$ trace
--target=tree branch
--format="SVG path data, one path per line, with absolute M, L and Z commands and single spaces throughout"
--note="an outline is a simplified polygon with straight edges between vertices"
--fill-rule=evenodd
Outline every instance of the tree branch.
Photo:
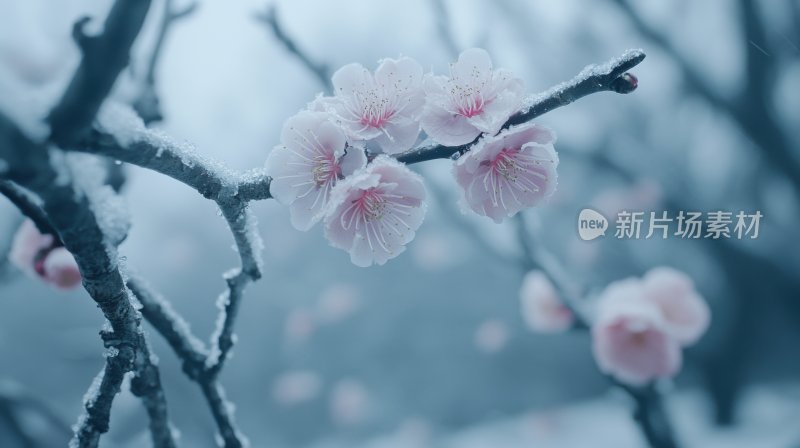
M 326 90 L 330 91 L 332 87 L 330 77 L 330 71 L 327 65 L 321 64 L 315 61 L 307 55 L 285 31 L 282 26 L 277 15 L 277 9 L 275 5 L 270 5 L 265 12 L 256 14 L 255 19 L 260 22 L 267 28 L 289 53 L 299 60 L 302 64 L 317 80 Z
M 183 369 L 187 376 L 198 384 L 207 402 L 226 448 L 232 448 L 246 446 L 246 437 L 241 434 L 234 421 L 232 407 L 225 398 L 224 390 L 216 379 L 221 365 L 207 366 L 208 353 L 202 342 L 192 334 L 186 322 L 172 309 L 170 304 L 158 294 L 145 282 L 136 276 L 128 278 L 127 284 L 141 303 L 143 315 L 166 340 L 183 363 Z
M 83 55 L 81 62 L 62 98 L 50 113 L 48 120 L 51 127 L 50 140 L 62 146 L 73 143 L 87 134 L 99 108 L 110 92 L 118 76 L 128 64 L 130 49 L 142 26 L 150 6 L 151 0 L 116 0 L 104 24 L 104 32 L 95 36 L 86 35 L 83 29 L 89 18 L 85 17 L 74 24 L 73 36 Z
M 4 195 L 22 214 L 33 222 L 41 234 L 48 234 L 57 239 L 59 238 L 41 207 L 40 201 L 31 193 L 14 182 L 6 180 L 0 180 L 0 194 Z
M 628 50 L 621 57 L 613 59 L 599 66 L 589 65 L 572 79 L 526 100 L 527 105 L 524 110 L 514 115 L 503 125 L 503 129 L 529 121 L 555 109 L 569 104 L 589 94 L 607 91 L 612 91 L 620 93 L 629 93 L 636 89 L 637 83 L 636 78 L 625 73 L 637 65 L 645 58 L 645 54 L 640 50 Z M 410 164 L 436 159 L 449 158 L 466 152 L 480 137 L 473 141 L 464 145 L 452 147 L 435 144 L 429 144 L 406 152 L 396 156 L 398 161 Z
M 135 361 L 135 373 L 131 381 L 131 390 L 134 395 L 142 399 L 149 418 L 149 427 L 154 448 L 175 448 L 177 445 L 174 438 L 173 430 L 168 417 L 166 397 L 162 387 L 157 361 L 151 354 L 148 344 L 145 339 L 144 334 L 140 333 L 138 348 Z
M 193 1 L 182 9 L 176 9 L 174 0 L 163 0 L 162 19 L 155 42 L 145 67 L 142 89 L 133 104 L 134 108 L 146 124 L 154 123 L 163 120 L 159 98 L 156 91 L 156 68 L 160 60 L 167 37 L 173 25 L 190 16 L 196 11 L 199 5 L 199 1 Z

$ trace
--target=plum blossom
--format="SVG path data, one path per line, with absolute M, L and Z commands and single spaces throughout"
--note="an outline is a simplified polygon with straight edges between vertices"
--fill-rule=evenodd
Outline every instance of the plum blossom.
M 421 177 L 402 164 L 386 156 L 379 156 L 365 168 L 340 182 L 333 190 L 325 218 L 325 235 L 333 246 L 348 251 L 354 265 L 365 267 L 376 263 L 381 265 L 403 252 L 406 244 L 412 240 L 425 215 L 426 209 L 426 192 Z
M 348 64 L 338 70 L 332 77 L 334 97 L 329 99 L 317 99 L 315 107 L 327 107 L 335 117 L 350 139 L 365 141 L 374 141 L 386 154 L 395 154 L 409 149 L 415 142 L 419 134 L 420 125 L 419 121 L 424 103 L 424 92 L 422 88 L 423 69 L 414 59 L 402 57 L 398 59 L 383 59 L 373 75 L 360 64 Z
M 80 285 L 82 278 L 77 263 L 72 254 L 63 247 L 57 247 L 48 253 L 44 260 L 41 270 L 44 280 L 57 288 L 66 290 L 74 288 Z
M 601 298 L 601 308 L 597 319 L 592 326 L 593 353 L 600 370 L 613 376 L 620 381 L 633 385 L 642 385 L 655 379 L 671 377 L 679 371 L 682 363 L 681 348 L 668 329 L 659 309 L 650 302 L 640 300 L 641 286 L 637 280 L 625 280 L 608 285 Z
M 454 165 L 454 175 L 463 193 L 463 203 L 479 215 L 487 216 L 499 223 L 505 218 L 509 217 L 526 208 L 534 206 L 549 198 L 556 189 L 558 157 L 553 146 L 555 135 L 550 129 L 531 123 L 527 123 L 507 129 L 496 136 L 487 136 L 482 139 L 468 152 L 457 160 Z
M 424 82 L 426 101 L 421 120 L 422 129 L 435 141 L 445 146 L 456 146 L 469 143 L 482 133 L 496 134 L 509 117 L 519 110 L 523 102 L 524 88 L 523 81 L 504 69 L 494 69 L 488 53 L 484 49 L 473 48 L 462 52 L 455 63 L 451 64 L 450 77 L 427 75 Z
M 54 287 L 65 290 L 72 289 L 80 285 L 82 278 L 76 261 L 70 252 L 62 246 L 60 246 L 52 235 L 42 234 L 31 220 L 26 220 L 20 227 L 14 237 L 9 255 L 10 262 L 23 272 L 33 277 L 37 277 Z
M 289 205 L 292 225 L 299 230 L 308 230 L 322 218 L 327 203 L 334 185 L 366 164 L 366 156 L 362 150 L 347 146 L 345 134 L 330 120 L 328 113 L 304 111 L 288 119 L 284 125 L 281 137 L 281 145 L 274 148 L 269 155 L 266 162 L 266 172 L 273 178 L 269 188 L 272 196 L 281 203 Z
M 523 319 L 531 330 L 543 333 L 557 333 L 567 330 L 573 325 L 575 317 L 568 307 L 564 305 L 551 282 L 544 273 L 537 269 L 528 273 L 525 277 L 520 291 L 520 295 Z
M 708 305 L 695 290 L 693 281 L 684 273 L 668 267 L 658 267 L 647 272 L 642 280 L 643 298 L 655 304 L 659 308 L 671 334 L 684 347 L 695 343 L 708 328 L 710 321 L 710 311 Z

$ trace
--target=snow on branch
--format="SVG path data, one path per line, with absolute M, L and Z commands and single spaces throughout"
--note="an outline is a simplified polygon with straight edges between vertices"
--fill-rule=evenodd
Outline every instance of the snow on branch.
M 105 21 L 102 34 L 92 36 L 85 34 L 84 27 L 90 19 L 85 17 L 76 22 L 73 28 L 73 37 L 82 52 L 82 60 L 62 98 L 50 113 L 48 119 L 51 129 L 50 140 L 62 145 L 74 142 L 87 133 L 101 105 L 110 92 L 119 75 L 129 62 L 129 51 L 143 24 L 151 2 L 150 0 L 116 0 Z
M 626 72 L 639 64 L 645 57 L 645 53 L 641 50 L 628 50 L 621 56 L 600 65 L 589 65 L 569 81 L 557 85 L 541 93 L 527 99 L 525 108 L 520 112 L 514 115 L 501 128 L 506 129 L 510 126 L 528 122 L 559 107 L 565 106 L 585 96 L 595 93 L 610 91 L 620 93 L 629 93 L 635 90 L 637 86 L 636 78 Z M 405 152 L 396 156 L 397 160 L 410 164 L 436 159 L 449 158 L 466 152 L 478 141 L 479 137 L 475 141 L 459 146 L 447 146 L 431 143 Z

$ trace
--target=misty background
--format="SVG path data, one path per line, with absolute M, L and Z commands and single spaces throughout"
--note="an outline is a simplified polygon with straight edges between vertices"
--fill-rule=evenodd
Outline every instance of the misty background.
M 282 27 L 310 57 L 332 70 L 354 61 L 373 69 L 381 57 L 411 56 L 428 69 L 445 74 L 455 52 L 478 45 L 489 50 L 495 64 L 522 77 L 530 94 L 571 78 L 587 64 L 604 62 L 630 48 L 644 48 L 648 58 L 633 70 L 640 86 L 632 95 L 595 94 L 537 119 L 558 133 L 559 188 L 551 203 L 526 213 L 534 236 L 563 262 L 572 278 L 592 291 L 661 264 L 687 271 L 712 307 L 712 329 L 690 352 L 668 395 L 679 438 L 688 446 L 800 447 L 800 358 L 796 355 L 800 336 L 800 246 L 793 234 L 799 219 L 800 1 L 630 1 L 595 1 L 320 1 L 202 0 L 198 10 L 171 29 L 156 76 L 165 120 L 156 127 L 238 171 L 262 166 L 285 121 L 324 88 L 255 16 L 274 4 Z M 270 200 L 253 205 L 265 245 L 263 279 L 248 288 L 236 332 L 239 341 L 221 380 L 235 405 L 238 422 L 255 447 L 469 447 L 585 446 L 601 439 L 616 447 L 644 446 L 624 401 L 597 371 L 586 332 L 544 336 L 529 332 L 520 315 L 518 293 L 524 270 L 496 255 L 520 252 L 514 226 L 459 213 L 450 160 L 438 160 L 419 166 L 433 199 L 425 221 L 405 253 L 382 267 L 355 268 L 345 252 L 329 247 L 318 227 L 305 234 L 290 227 L 288 209 Z M 98 332 L 104 319 L 84 290 L 60 293 L 0 262 L 0 447 L 22 446 L 12 422 L 23 422 L 41 446 L 65 446 L 89 384 L 104 360 Z M 214 327 L 216 297 L 225 287 L 221 274 L 238 263 L 230 235 L 214 205 L 175 180 L 137 167 L 127 167 L 126 197 L 133 226 L 121 250 L 126 268 L 147 278 L 191 324 L 196 335 L 209 335 Z M 54 103 L 78 63 L 79 53 L 69 36 L 73 22 L 86 13 L 101 22 L 112 2 L 96 0 L 51 2 L 0 0 L 0 109 L 14 116 L 36 115 Z M 576 230 L 577 213 L 589 205 L 613 217 L 618 210 L 762 212 L 758 240 L 617 240 L 610 235 L 590 243 L 579 240 Z M 159 334 L 147 332 L 159 360 L 171 418 L 187 447 L 214 446 L 215 427 L 202 397 Z M 127 389 L 116 399 L 105 447 L 149 445 L 146 417 L 138 400 Z M 133 51 L 131 72 L 123 75 L 113 96 L 131 98 L 135 77 L 151 51 L 162 10 L 157 0 Z M 21 216 L 0 197 L 0 259 L 4 257 Z

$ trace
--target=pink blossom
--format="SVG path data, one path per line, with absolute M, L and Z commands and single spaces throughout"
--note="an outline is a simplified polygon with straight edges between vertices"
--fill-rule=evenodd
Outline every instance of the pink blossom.
M 13 265 L 30 276 L 39 278 L 56 288 L 65 290 L 72 289 L 80 285 L 82 278 L 77 263 L 71 253 L 57 243 L 52 235 L 42 234 L 31 220 L 25 220 L 15 235 L 9 255 L 9 259 Z
M 426 209 L 426 192 L 421 177 L 402 164 L 386 156 L 379 156 L 365 168 L 340 182 L 333 191 L 325 218 L 325 235 L 333 246 L 348 251 L 354 264 L 364 267 L 377 263 L 381 265 L 403 252 L 406 244 L 414 238 L 415 232 L 423 221 Z
M 564 305 L 547 276 L 539 270 L 530 271 L 525 277 L 520 292 L 523 319 L 531 330 L 544 333 L 555 333 L 565 331 L 573 325 L 574 319 L 573 313 Z
M 36 226 L 31 220 L 25 220 L 20 226 L 15 235 L 12 244 L 8 257 L 10 262 L 16 267 L 26 274 L 33 276 L 37 275 L 35 267 L 37 261 L 42 259 L 45 252 L 51 248 L 54 243 L 54 239 L 52 235 L 42 234 Z
M 461 53 L 457 61 L 450 66 L 450 77 L 427 75 L 425 79 L 426 102 L 420 125 L 428 136 L 442 145 L 453 146 L 469 143 L 482 133 L 496 134 L 509 117 L 519 110 L 523 101 L 524 88 L 522 80 L 503 69 L 494 70 L 490 57 L 485 50 L 474 48 Z
M 423 69 L 414 59 L 403 57 L 399 59 L 383 59 L 373 75 L 360 64 L 349 64 L 339 69 L 332 77 L 334 96 L 332 100 L 317 102 L 328 106 L 350 139 L 366 141 L 374 141 L 386 154 L 395 154 L 409 149 L 415 142 L 419 133 L 419 120 L 424 102 L 424 92 L 422 88 Z
M 683 346 L 694 344 L 708 328 L 710 321 L 710 311 L 708 306 L 695 290 L 693 281 L 684 273 L 668 267 L 659 267 L 651 270 L 642 278 L 643 298 L 650 301 L 658 306 L 669 329 L 674 338 Z
M 43 269 L 43 278 L 49 283 L 57 288 L 66 290 L 75 288 L 80 285 L 82 278 L 77 263 L 72 254 L 63 247 L 57 247 L 48 253 L 44 260 Z
M 330 410 L 332 418 L 337 424 L 345 426 L 357 425 L 367 418 L 370 405 L 370 396 L 368 391 L 364 385 L 359 381 L 352 379 L 344 379 L 339 381 L 335 384 L 331 393 L 330 402 Z
M 553 146 L 555 139 L 553 132 L 546 128 L 530 123 L 525 123 L 502 132 L 496 136 L 487 136 L 482 139 L 468 152 L 457 160 L 454 165 L 454 175 L 463 192 L 463 203 L 479 215 L 488 216 L 498 223 L 524 209 L 536 205 L 549 198 L 556 189 L 558 157 Z
M 607 287 L 601 296 L 599 314 L 591 329 L 593 340 L 593 353 L 601 371 L 611 375 L 623 382 L 634 385 L 641 385 L 658 378 L 671 377 L 679 371 L 682 361 L 681 348 L 670 332 L 659 309 L 653 303 L 641 299 L 642 285 L 634 278 L 613 283 Z
M 313 371 L 300 370 L 287 372 L 281 375 L 273 382 L 272 389 L 273 398 L 279 403 L 287 406 L 299 404 L 313 400 L 319 394 L 322 384 L 322 379 L 319 374 Z
M 272 178 L 269 191 L 279 202 L 290 206 L 290 210 L 292 225 L 299 230 L 307 230 L 321 219 L 332 189 L 337 182 L 366 164 L 366 157 L 362 150 L 347 147 L 345 136 L 339 128 L 329 120 L 329 114 L 318 112 L 303 111 L 287 120 L 282 130 L 281 141 L 282 145 L 275 147 L 269 155 L 266 164 L 266 171 Z

